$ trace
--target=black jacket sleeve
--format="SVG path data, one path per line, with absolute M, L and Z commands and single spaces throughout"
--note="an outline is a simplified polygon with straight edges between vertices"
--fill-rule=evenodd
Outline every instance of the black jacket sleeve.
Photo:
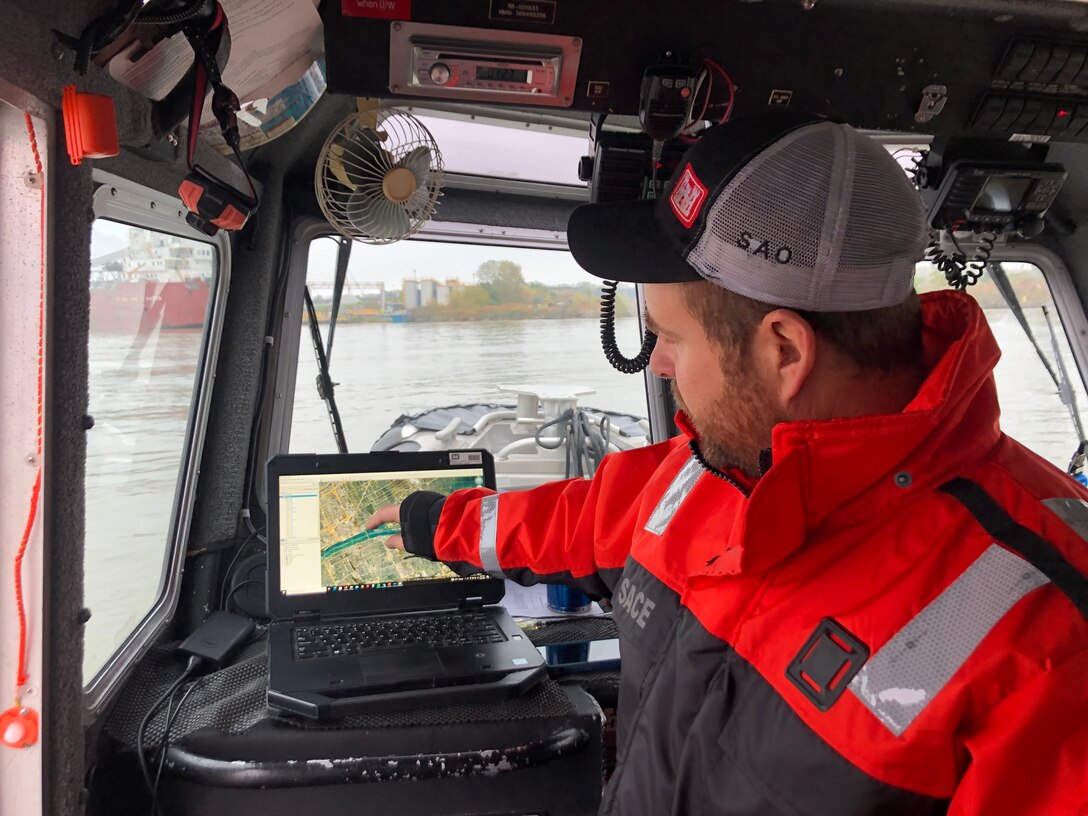
M 400 510 L 401 533 L 406 552 L 436 561 L 435 538 L 441 515 L 447 497 L 435 492 L 427 491 L 418 491 L 411 494 L 401 503 Z M 468 562 L 442 562 L 450 569 L 460 576 L 470 576 L 483 572 L 480 567 Z

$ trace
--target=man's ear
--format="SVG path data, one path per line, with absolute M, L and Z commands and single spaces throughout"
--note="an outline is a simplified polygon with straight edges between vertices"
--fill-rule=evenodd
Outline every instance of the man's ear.
M 777 393 L 782 407 L 788 406 L 797 399 L 815 366 L 816 354 L 816 335 L 811 325 L 795 312 L 787 309 L 777 309 L 766 314 L 756 329 L 752 348 L 761 370 Z

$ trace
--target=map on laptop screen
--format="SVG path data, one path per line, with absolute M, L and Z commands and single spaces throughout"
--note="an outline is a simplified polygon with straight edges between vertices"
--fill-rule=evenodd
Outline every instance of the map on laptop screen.
M 484 485 L 484 470 L 458 469 L 455 476 L 448 470 L 401 472 L 391 479 L 387 473 L 322 474 L 279 476 L 279 489 L 281 593 L 288 595 L 350 590 L 391 588 L 414 582 L 462 579 L 440 563 L 387 548 L 385 543 L 389 537 L 400 532 L 399 525 L 387 524 L 375 530 L 365 530 L 365 522 L 380 506 L 403 501 L 412 491 L 427 490 L 447 495 L 455 490 Z

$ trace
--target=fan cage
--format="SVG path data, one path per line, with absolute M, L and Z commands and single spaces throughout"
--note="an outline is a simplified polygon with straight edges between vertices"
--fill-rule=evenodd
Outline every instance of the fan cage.
M 440 194 L 443 169 L 441 153 L 431 133 L 420 120 L 408 113 L 393 109 L 379 109 L 362 114 L 354 113 L 339 124 L 325 141 L 315 171 L 315 192 L 322 213 L 336 230 L 347 237 L 371 244 L 393 243 L 419 231 L 435 211 Z M 406 161 L 422 164 L 422 159 L 409 160 L 413 152 L 425 148 L 429 154 L 424 181 L 407 200 L 400 203 L 389 200 L 383 193 L 382 183 L 385 173 Z

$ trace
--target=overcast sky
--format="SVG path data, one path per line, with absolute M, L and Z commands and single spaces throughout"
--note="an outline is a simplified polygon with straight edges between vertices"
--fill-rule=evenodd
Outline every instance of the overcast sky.
M 526 280 L 551 285 L 575 284 L 588 281 L 596 283 L 597 279 L 580 269 L 567 251 L 446 243 L 417 240 L 407 240 L 391 244 L 376 246 L 355 242 L 348 269 L 350 278 L 355 283 L 384 282 L 387 287 L 398 289 L 405 278 L 458 278 L 465 284 L 472 284 L 474 273 L 481 264 L 489 260 L 510 260 L 520 265 Z M 332 284 L 335 268 L 335 242 L 330 237 L 312 243 L 310 261 L 311 267 L 310 280 L 320 288 L 322 283 Z M 98 219 L 92 231 L 92 258 L 125 247 L 128 242 L 128 226 Z
M 403 280 L 415 277 L 439 279 L 458 278 L 465 284 L 472 284 L 474 274 L 480 265 L 489 260 L 509 260 L 521 265 L 525 280 L 549 285 L 574 284 L 598 280 L 581 269 L 566 250 L 560 251 L 463 244 L 441 243 L 417 240 L 408 240 L 380 246 L 354 243 L 348 269 L 350 281 L 360 284 L 366 282 L 384 282 L 387 287 L 399 288 Z M 331 285 L 335 271 L 335 242 L 331 239 L 321 239 L 311 245 L 309 281 Z

